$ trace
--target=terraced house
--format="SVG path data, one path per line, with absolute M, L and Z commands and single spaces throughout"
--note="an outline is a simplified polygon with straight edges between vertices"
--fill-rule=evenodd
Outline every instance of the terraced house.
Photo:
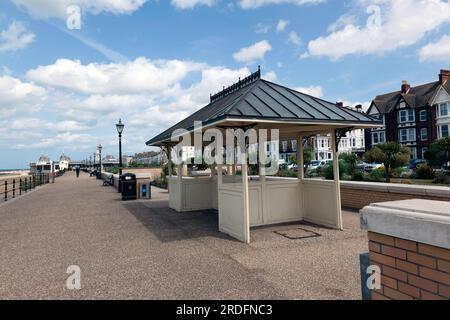
M 369 149 L 375 145 L 389 141 L 397 141 L 405 145 L 411 149 L 411 159 L 422 159 L 429 146 L 434 140 L 449 136 L 450 122 L 450 70 L 441 70 L 437 81 L 413 87 L 406 81 L 402 81 L 401 90 L 377 96 L 372 102 L 367 112 L 371 115 L 383 121 L 383 126 L 375 129 L 369 129 L 365 130 L 366 149 Z

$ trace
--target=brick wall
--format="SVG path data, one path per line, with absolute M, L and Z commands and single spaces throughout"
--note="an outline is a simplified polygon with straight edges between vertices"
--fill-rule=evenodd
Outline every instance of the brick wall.
M 416 186 L 402 185 L 400 189 L 398 185 L 391 184 L 389 188 L 386 184 L 366 183 L 354 183 L 344 181 L 346 182 L 341 182 L 341 202 L 343 208 L 357 209 L 358 210 L 372 203 L 412 199 L 422 199 L 442 201 L 450 201 L 450 187 L 444 187 Z M 434 195 L 429 192 L 432 188 L 435 190 L 441 189 L 445 191 Z M 381 184 L 384 188 L 380 188 Z
M 425 244 L 371 232 L 368 233 L 369 240 L 370 260 L 370 265 L 378 265 L 381 269 L 381 290 L 376 290 L 372 291 L 372 300 L 409 300 L 415 299 L 428 300 L 446 300 L 450 299 L 450 250 Z

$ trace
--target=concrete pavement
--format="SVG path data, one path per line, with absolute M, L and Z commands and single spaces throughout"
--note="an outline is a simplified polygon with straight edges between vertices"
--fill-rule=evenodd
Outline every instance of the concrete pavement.
M 169 209 L 166 191 L 154 189 L 154 198 L 150 200 L 122 202 L 115 188 L 101 186 L 102 182 L 82 173 L 78 180 L 73 173 L 68 173 L 53 184 L 47 185 L 19 199 L 0 205 L 0 298 L 5 299 L 118 299 L 356 299 L 360 299 L 358 253 L 367 251 L 366 234 L 360 230 L 358 213 L 344 212 L 345 231 L 338 231 L 302 225 L 281 226 L 252 230 L 252 244 L 245 245 L 217 231 L 217 214 L 213 212 L 177 213 Z M 66 289 L 67 269 L 68 265 L 78 265 L 81 269 L 81 290 Z M 299 227 L 318 232 L 320 237 L 295 240 L 288 239 L 275 232 L 294 230 Z

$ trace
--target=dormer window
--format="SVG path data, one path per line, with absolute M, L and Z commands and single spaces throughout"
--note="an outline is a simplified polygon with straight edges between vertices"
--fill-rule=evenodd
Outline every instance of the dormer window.
M 399 123 L 414 122 L 415 122 L 415 115 L 414 110 L 410 109 L 406 109 L 404 110 L 400 110 L 399 113 Z

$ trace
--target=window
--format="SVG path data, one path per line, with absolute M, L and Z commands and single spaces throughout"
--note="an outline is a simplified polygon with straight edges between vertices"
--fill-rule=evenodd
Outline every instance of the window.
M 422 141 L 427 141 L 428 139 L 428 132 L 427 128 L 422 128 L 420 132 L 421 140 Z
M 282 150 L 283 152 L 287 152 L 287 141 L 282 141 Z
M 409 128 L 407 129 L 401 129 L 400 132 L 400 141 L 403 142 L 411 142 L 416 141 L 416 132 L 415 128 Z
M 381 132 L 372 132 L 372 145 L 380 144 L 385 142 L 385 134 L 382 130 Z
M 399 123 L 413 122 L 415 121 L 415 117 L 414 110 L 410 109 L 405 109 L 407 110 L 400 110 L 399 113 Z
M 292 147 L 292 151 L 295 152 L 297 151 L 297 140 L 292 140 L 291 143 Z
M 442 138 L 449 137 L 449 125 L 440 125 L 439 127 L 438 125 L 438 130 L 439 138 Z
M 442 103 L 440 104 L 439 105 L 439 111 L 438 113 L 440 117 L 445 117 L 449 115 L 448 104 L 449 103 Z
M 420 113 L 420 121 L 422 122 L 426 122 L 428 117 L 428 115 L 427 110 L 421 110 Z

